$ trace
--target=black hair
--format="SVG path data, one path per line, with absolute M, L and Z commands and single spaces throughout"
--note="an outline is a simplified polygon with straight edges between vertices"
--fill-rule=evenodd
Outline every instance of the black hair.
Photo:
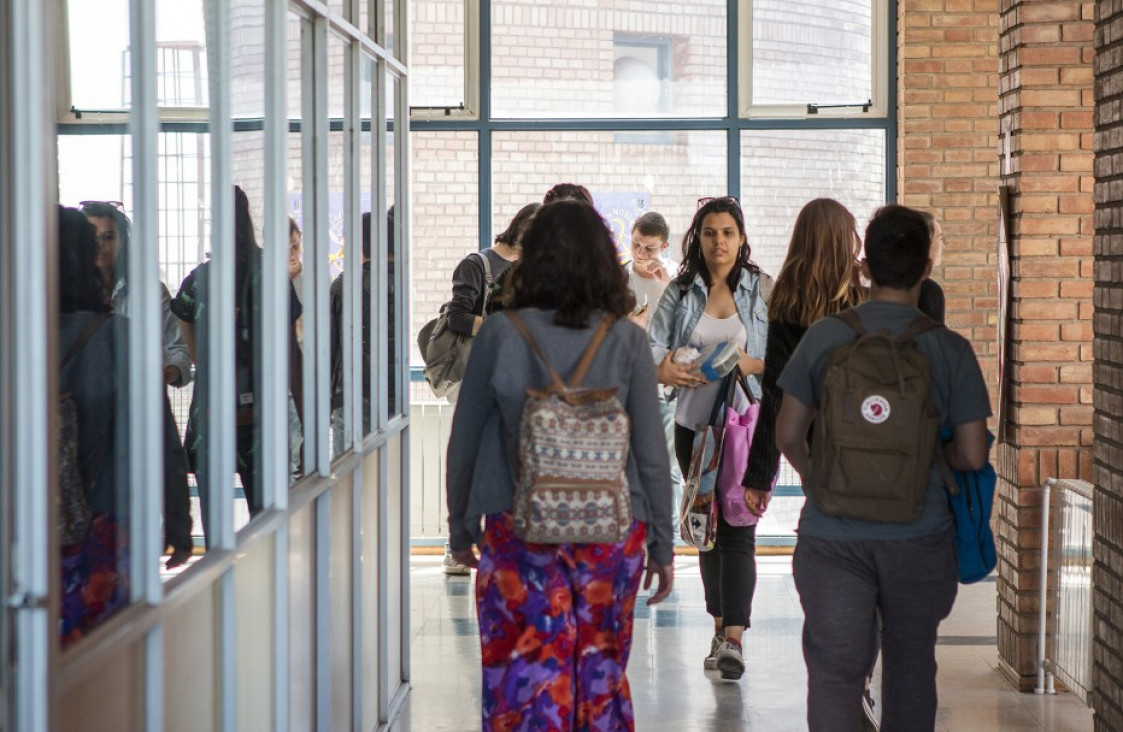
M 706 216 L 716 213 L 727 213 L 732 216 L 742 237 L 747 237 L 743 216 L 739 203 L 732 197 L 710 199 L 697 210 L 690 227 L 684 236 L 682 247 L 682 263 L 674 282 L 683 290 L 689 289 L 697 275 L 701 274 L 707 286 L 712 286 L 712 278 L 704 260 L 701 245 L 701 232 Z M 731 291 L 736 291 L 740 280 L 742 268 L 758 274 L 762 271 L 751 259 L 751 249 L 746 238 L 738 251 L 736 263 L 725 280 Z
M 363 212 L 361 219 L 361 245 L 363 258 L 369 261 L 370 257 L 372 231 L 371 220 L 371 212 Z
M 561 326 L 580 329 L 589 326 L 592 313 L 602 311 L 619 318 L 629 314 L 634 306 L 634 296 L 629 288 L 625 271 L 619 265 L 613 236 L 596 210 L 587 204 L 572 200 L 562 200 L 542 207 L 533 218 L 522 239 L 523 255 L 512 268 L 505 306 L 509 308 L 534 307 L 557 310 L 553 323 Z
M 103 273 L 97 264 L 99 248 L 95 227 L 82 212 L 77 209 L 58 206 L 58 274 L 59 308 L 62 313 L 82 311 L 111 312 L 111 304 L 109 288 Z
M 643 236 L 658 236 L 662 242 L 668 242 L 670 233 L 668 224 L 663 216 L 656 212 L 647 212 L 636 219 L 632 230 Z
M 923 277 L 930 257 L 930 237 L 928 225 L 921 213 L 913 209 L 893 204 L 879 208 L 869 222 L 865 238 L 865 259 L 873 282 L 880 287 L 901 290 L 907 290 L 917 285 Z
M 592 207 L 594 203 L 591 193 L 586 187 L 578 184 L 570 183 L 561 183 L 555 185 L 547 191 L 543 199 L 543 204 L 547 204 L 558 201 L 565 200 L 576 200 L 587 204 Z
M 109 285 L 112 291 L 125 278 L 127 270 L 128 252 L 131 240 L 131 221 L 119 207 L 113 203 L 102 201 L 86 201 L 81 204 L 81 212 L 89 217 L 106 218 L 113 220 L 117 231 L 117 252 L 112 272 L 112 281 Z
M 506 244 L 510 246 L 517 246 L 521 238 L 528 226 L 534 214 L 541 208 L 541 204 L 535 203 L 531 203 L 521 208 L 512 219 L 505 230 L 495 237 L 495 243 L 499 243 Z

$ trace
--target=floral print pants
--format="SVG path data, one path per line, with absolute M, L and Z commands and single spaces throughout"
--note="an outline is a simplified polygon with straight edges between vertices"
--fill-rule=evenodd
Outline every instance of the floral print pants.
M 538 732 L 595 731 L 634 730 L 633 710 L 625 671 L 631 647 L 634 607 L 645 558 L 646 524 L 635 522 L 626 540 L 618 543 L 545 545 L 525 543 L 515 536 L 509 512 L 487 516 L 476 583 L 476 600 L 480 631 L 483 672 L 482 718 L 484 731 L 532 730 Z

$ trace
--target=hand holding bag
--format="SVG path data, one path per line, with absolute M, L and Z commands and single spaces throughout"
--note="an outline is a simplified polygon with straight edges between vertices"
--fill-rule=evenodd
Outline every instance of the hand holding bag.
M 740 369 L 736 369 L 725 378 L 727 383 L 722 392 L 724 423 L 722 431 L 721 460 L 716 482 L 721 514 L 729 525 L 742 527 L 755 525 L 760 519 L 750 511 L 745 501 L 742 480 L 747 468 L 753 436 L 760 412 L 760 404 L 754 398 Z M 736 393 L 738 387 L 745 394 L 747 405 L 742 407 L 743 411 L 738 411 Z

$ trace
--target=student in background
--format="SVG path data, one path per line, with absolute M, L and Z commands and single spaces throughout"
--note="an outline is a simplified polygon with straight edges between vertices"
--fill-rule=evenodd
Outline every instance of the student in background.
M 674 263 L 664 255 L 669 246 L 670 231 L 665 218 L 657 212 L 648 212 L 638 217 L 631 231 L 631 245 L 632 259 L 624 266 L 636 303 L 631 319 L 646 330 L 650 321 L 651 312 L 655 309 L 671 280 L 671 273 Z M 659 386 L 660 406 L 668 452 L 670 457 L 672 486 L 674 490 L 674 501 L 672 513 L 675 538 L 678 534 L 678 513 L 683 487 L 682 473 L 674 452 L 674 413 L 677 405 L 672 391 Z
M 165 566 L 169 570 L 189 561 L 193 551 L 192 523 L 189 488 L 187 480 L 188 465 L 179 431 L 171 411 L 170 399 L 165 392 L 164 462 L 165 476 L 163 492 L 164 545 L 170 553 Z M 129 291 L 126 275 L 132 227 L 119 202 L 101 201 L 83 201 L 82 211 L 96 228 L 98 244 L 98 265 L 110 287 L 114 312 L 127 317 L 131 314 Z M 166 286 L 160 282 L 163 382 L 169 386 L 182 387 L 194 380 L 191 357 L 177 318 L 171 312 L 171 297 Z
M 683 242 L 683 261 L 677 276 L 660 299 L 648 332 L 659 383 L 679 388 L 675 418 L 675 451 L 682 474 L 687 474 L 693 448 L 695 425 L 707 423 L 723 382 L 710 382 L 692 370 L 692 364 L 681 365 L 673 361 L 674 352 L 687 346 L 699 349 L 725 341 L 736 340 L 740 356 L 739 368 L 748 377 L 755 396 L 761 395 L 756 380 L 763 371 L 768 324 L 765 294 L 772 282 L 752 260 L 739 202 L 734 197 L 703 198 Z M 713 620 L 714 632 L 703 669 L 720 669 L 723 678 L 740 679 L 745 667 L 741 641 L 745 628 L 749 626 L 756 581 L 755 550 L 755 526 L 733 526 L 719 515 L 714 549 L 698 556 L 705 594 L 706 610 Z
M 917 307 L 928 316 L 940 323 L 945 323 L 945 295 L 940 285 L 929 276 L 922 283 Z M 933 268 L 941 265 L 944 240 L 941 224 L 933 215 L 926 211 L 919 211 L 927 225 L 931 241 L 930 256 Z
M 843 205 L 832 199 L 821 198 L 810 201 L 802 208 L 795 223 L 787 254 L 772 291 L 768 304 L 769 327 L 762 384 L 763 394 L 744 481 L 747 505 L 759 516 L 767 508 L 779 469 L 780 453 L 775 442 L 775 425 L 783 394 L 776 382 L 807 329 L 820 318 L 854 307 L 864 299 L 864 291 L 860 284 L 857 257 L 861 248 L 854 217 Z

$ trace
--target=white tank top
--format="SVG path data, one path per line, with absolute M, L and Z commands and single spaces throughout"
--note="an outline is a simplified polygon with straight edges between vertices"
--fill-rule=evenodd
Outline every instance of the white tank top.
M 723 341 L 734 340 L 743 351 L 747 348 L 748 340 L 747 330 L 736 313 L 727 318 L 715 318 L 704 311 L 688 341 L 688 346 L 698 349 Z M 693 430 L 697 424 L 708 423 L 714 402 L 719 394 L 721 381 L 715 381 L 702 386 L 680 389 L 678 393 L 675 422 Z

